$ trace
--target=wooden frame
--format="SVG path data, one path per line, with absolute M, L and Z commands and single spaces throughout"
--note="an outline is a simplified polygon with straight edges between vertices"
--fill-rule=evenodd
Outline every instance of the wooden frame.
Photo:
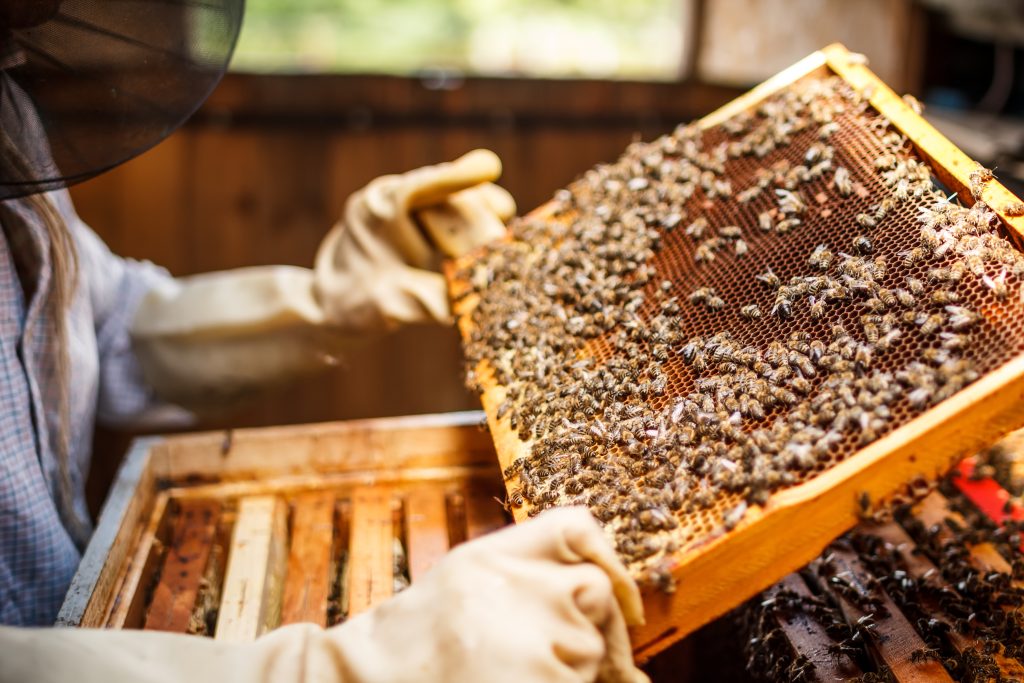
M 934 480 L 959 459 L 1024 424 L 1024 356 L 1019 356 L 810 481 L 774 494 L 765 507 L 752 509 L 734 530 L 711 538 L 693 550 L 674 556 L 671 570 L 678 587 L 671 595 L 654 588 L 645 590 L 646 624 L 632 630 L 635 654 L 641 662 L 813 559 L 825 545 L 857 523 L 858 501 L 865 495 L 875 502 L 888 498 L 918 474 Z M 813 54 L 698 121 L 706 129 L 755 106 L 765 98 L 807 76 L 834 74 L 845 80 L 900 131 L 932 165 L 941 181 L 955 190 L 964 202 L 972 204 L 970 173 L 978 166 L 910 108 L 905 102 L 867 69 L 863 58 L 835 44 Z M 477 373 L 485 388 L 482 398 L 502 469 L 526 453 L 516 434 L 495 417 L 504 393 L 484 366 Z M 986 183 L 981 197 L 995 210 L 1018 245 L 1024 242 L 1024 218 L 1007 215 L 1005 208 L 1018 200 L 997 181 Z M 464 314 L 459 321 L 464 338 L 470 337 L 470 317 Z M 461 300 L 458 313 L 466 314 L 475 303 L 471 296 Z M 525 520 L 529 511 L 526 506 L 513 511 L 517 521 Z M 451 281 L 453 296 L 464 291 L 465 284 Z M 545 204 L 533 213 L 541 218 L 551 207 Z M 510 479 L 508 488 L 518 485 Z
M 394 588 L 396 547 L 402 545 L 412 582 L 419 578 L 454 544 L 501 527 L 508 522 L 500 502 L 501 486 L 492 443 L 480 425 L 482 413 L 468 412 L 302 426 L 219 432 L 137 440 L 123 465 L 56 622 L 64 626 L 155 629 L 182 632 L 206 632 L 223 641 L 247 641 L 281 624 L 306 621 L 327 625 L 338 619 L 327 614 L 332 595 L 339 589 L 348 598 L 343 610 L 351 615 L 391 596 Z M 205 602 L 218 609 L 215 625 L 196 621 Z

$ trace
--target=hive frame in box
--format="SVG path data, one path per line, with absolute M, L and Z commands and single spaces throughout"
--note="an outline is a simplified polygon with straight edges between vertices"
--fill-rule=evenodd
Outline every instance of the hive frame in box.
M 479 428 L 481 413 L 468 412 L 137 439 L 120 469 L 97 526 L 56 620 L 60 626 L 137 628 L 185 632 L 200 600 L 200 584 L 213 566 L 210 547 L 222 541 L 224 550 L 218 571 L 219 612 L 213 636 L 225 640 L 249 640 L 280 624 L 304 620 L 325 625 L 332 581 L 348 594 L 343 609 L 352 615 L 390 597 L 393 587 L 394 538 L 402 539 L 412 583 L 453 545 L 508 523 L 498 499 L 502 489 L 490 437 Z M 332 565 L 347 551 L 346 572 Z
M 643 589 L 647 623 L 631 630 L 635 656 L 641 662 L 812 560 L 826 545 L 858 522 L 858 502 L 865 495 L 876 503 L 891 496 L 918 474 L 934 480 L 957 460 L 1024 424 L 1024 411 L 1019 406 L 1024 393 L 1024 358 L 1022 354 L 808 482 L 774 493 L 765 508 L 754 506 L 734 529 L 674 557 L 671 571 L 678 588 L 671 594 L 652 587 Z M 698 121 L 702 130 L 718 125 L 805 77 L 835 75 L 847 82 L 912 143 L 942 183 L 954 190 L 967 205 L 973 204 L 970 175 L 978 166 L 865 67 L 865 59 L 836 43 L 806 58 Z M 523 442 L 496 413 L 505 396 L 486 367 L 478 367 L 477 376 L 484 388 L 482 398 L 502 469 L 526 454 Z M 1008 216 L 1003 208 L 1019 200 L 999 183 L 993 180 L 984 186 L 982 198 L 998 215 L 1018 249 L 1024 242 L 1024 218 Z M 469 285 L 453 279 L 458 263 L 448 267 L 451 291 L 458 304 L 462 337 L 470 338 L 473 296 L 459 297 Z M 530 215 L 539 218 L 549 217 L 554 205 L 544 204 Z M 513 511 L 517 521 L 525 520 L 530 510 L 525 506 Z M 510 490 L 518 484 L 512 478 L 505 483 Z

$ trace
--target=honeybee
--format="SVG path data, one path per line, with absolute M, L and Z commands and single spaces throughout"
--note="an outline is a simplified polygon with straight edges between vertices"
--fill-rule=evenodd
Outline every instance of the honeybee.
M 776 193 L 779 198 L 779 209 L 783 214 L 788 215 L 801 214 L 806 210 L 807 206 L 805 200 L 799 192 L 785 189 L 777 189 Z
M 761 212 L 758 216 L 758 226 L 762 231 L 769 232 L 773 230 L 774 226 L 774 222 L 770 213 L 766 211 L 767 212 Z
M 893 328 L 881 336 L 875 343 L 876 348 L 881 351 L 886 351 L 890 349 L 895 341 L 902 336 L 902 330 L 899 328 Z
M 953 330 L 958 332 L 968 329 L 978 323 L 981 319 L 980 315 L 962 306 L 949 305 L 945 307 L 945 311 L 949 314 L 949 323 Z
M 728 239 L 737 239 L 743 236 L 741 228 L 735 225 L 720 227 L 718 232 L 721 237 Z
M 762 187 L 758 185 L 753 185 L 736 194 L 736 199 L 741 203 L 747 203 L 759 196 L 762 192 Z
M 927 256 L 927 251 L 921 247 L 916 247 L 900 252 L 900 255 L 905 265 L 912 266 L 924 260 Z
M 737 239 L 734 243 L 735 256 L 741 257 L 747 254 L 749 250 L 748 244 L 742 239 Z
M 864 255 L 871 254 L 874 250 L 873 243 L 869 237 L 861 235 L 855 238 L 853 242 L 853 247 L 855 251 Z
M 818 133 L 819 139 L 826 140 L 839 130 L 839 124 L 834 121 L 823 124 L 819 129 Z
M 708 227 L 708 220 L 704 217 L 697 217 L 685 230 L 685 234 L 696 239 L 702 239 Z
M 821 244 L 815 247 L 808 260 L 809 265 L 814 268 L 824 271 L 828 270 L 832 263 L 834 256 L 833 252 L 825 244 Z
M 895 199 L 891 197 L 885 197 L 877 204 L 872 207 L 876 221 L 881 221 L 887 214 L 895 209 L 897 204 Z
M 801 219 L 794 217 L 788 218 L 781 221 L 775 226 L 775 231 L 779 234 L 785 234 L 798 227 L 802 224 Z
M 832 146 L 821 143 L 814 143 L 809 146 L 804 158 L 807 163 L 814 164 L 820 161 L 833 159 L 834 150 Z
M 1020 202 L 1013 202 L 1003 206 L 1002 211 L 1006 216 L 1013 217 L 1017 217 L 1024 216 L 1024 203 Z
M 945 316 L 939 313 L 929 315 L 924 313 L 919 313 L 914 322 L 919 326 L 921 333 L 927 336 L 935 333 L 945 323 Z
M 777 289 L 781 286 L 781 281 L 769 267 L 766 272 L 756 275 L 755 279 L 762 284 L 772 289 Z
M 953 291 L 940 289 L 933 292 L 930 297 L 930 301 L 934 304 L 941 305 L 955 304 L 959 302 L 961 297 L 958 293 Z
M 809 170 L 808 175 L 810 179 L 817 179 L 822 177 L 826 173 L 832 169 L 833 163 L 831 159 L 824 159 L 812 165 Z
M 856 222 L 862 227 L 866 229 L 871 229 L 877 226 L 877 219 L 866 213 L 861 213 L 856 216 Z
M 966 335 L 954 333 L 955 332 L 940 332 L 939 336 L 942 341 L 941 345 L 943 349 L 952 350 L 962 350 L 966 348 L 968 344 L 968 339 Z
M 715 249 L 706 242 L 698 246 L 694 254 L 695 261 L 699 263 L 708 263 L 712 261 L 716 258 Z
M 749 320 L 753 320 L 760 319 L 762 315 L 761 311 L 758 305 L 754 304 L 749 304 L 741 307 L 740 312 L 743 317 Z
M 694 304 L 702 303 L 707 301 L 709 297 L 714 296 L 716 293 L 715 289 L 708 287 L 702 286 L 693 291 L 689 296 L 689 301 Z
M 894 168 L 898 161 L 896 156 L 892 154 L 883 154 L 875 159 L 873 163 L 876 169 L 883 170 Z
M 919 296 L 924 293 L 924 285 L 922 281 L 907 275 L 906 280 L 908 287 L 910 293 L 915 296 Z
M 812 319 L 819 320 L 826 314 L 826 301 L 823 299 L 817 299 L 812 296 L 809 300 L 809 313 Z
M 1004 269 L 995 279 L 985 274 L 981 278 L 984 285 L 999 299 L 1005 299 L 1008 294 L 1008 288 L 1006 284 L 1007 271 Z
M 789 319 L 792 315 L 792 302 L 788 299 L 784 297 L 777 297 L 775 304 L 772 309 L 771 314 L 774 315 L 783 320 Z
M 979 164 L 969 175 L 970 187 L 972 195 L 975 199 L 981 199 L 985 184 L 993 180 L 995 176 L 991 170 L 984 167 Z
M 837 166 L 833 175 L 833 182 L 840 197 L 848 197 L 853 191 L 853 186 L 849 171 L 844 166 Z
M 907 308 L 911 308 L 915 307 L 917 302 L 916 297 L 908 291 L 902 288 L 898 288 L 892 292 L 895 296 L 898 303 Z

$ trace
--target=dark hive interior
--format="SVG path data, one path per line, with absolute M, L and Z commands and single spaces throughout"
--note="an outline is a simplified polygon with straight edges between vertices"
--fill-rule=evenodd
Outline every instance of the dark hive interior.
M 1023 567 L 1019 523 L 998 526 L 981 513 L 948 481 L 913 508 L 898 508 L 895 521 L 863 524 L 831 545 L 818 559 L 757 597 L 736 613 L 743 628 L 747 671 L 755 681 L 849 680 L 854 681 L 951 680 L 962 681 L 1020 681 L 1024 673 L 1021 663 L 1024 647 L 1020 620 L 1024 594 L 1019 580 Z
M 752 506 L 766 503 L 774 491 L 806 481 L 1024 351 L 1024 258 L 1000 233 L 1001 221 L 983 202 L 967 208 L 940 192 L 929 169 L 900 134 L 843 81 L 833 77 L 808 77 L 774 94 L 752 110 L 705 131 L 693 124 L 650 143 L 634 143 L 617 162 L 593 169 L 555 197 L 553 212 L 514 223 L 510 240 L 493 246 L 455 275 L 469 285 L 467 357 L 471 387 L 496 382 L 503 399 L 497 415 L 518 434 L 524 448 L 505 476 L 518 481 L 508 503 L 537 511 L 553 505 L 584 504 L 604 523 L 636 576 L 671 589 L 671 556 L 736 526 Z M 979 168 L 978 187 L 990 178 Z

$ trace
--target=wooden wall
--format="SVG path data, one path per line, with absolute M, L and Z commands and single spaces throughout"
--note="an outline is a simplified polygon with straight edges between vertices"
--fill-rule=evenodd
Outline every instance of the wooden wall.
M 752 82 L 772 71 L 792 41 L 785 37 L 773 44 L 749 40 L 749 31 L 761 26 L 779 3 L 730 0 L 729 10 L 698 0 L 688 10 L 686 72 L 694 76 L 680 84 L 508 79 L 430 79 L 342 75 L 228 75 L 197 115 L 182 129 L 147 154 L 72 190 L 79 212 L 118 254 L 157 261 L 176 275 L 262 264 L 310 265 L 319 242 L 339 214 L 345 197 L 375 177 L 449 159 L 478 146 L 491 147 L 505 160 L 504 183 L 525 212 L 592 165 L 616 157 L 634 136 L 649 138 L 706 113 L 736 96 L 743 88 L 706 85 L 705 81 Z M 243 411 L 200 427 L 255 426 L 477 408 L 476 400 L 463 390 L 459 345 L 453 330 L 418 326 L 375 340 L 352 352 L 339 369 L 256 398 Z M 855 22 L 858 33 L 835 21 L 815 32 L 818 21 L 799 21 L 792 26 L 820 41 L 791 59 L 840 37 L 877 59 L 897 87 L 914 89 L 918 47 L 910 0 L 873 1 L 872 20 Z M 90 496 L 94 509 L 104 496 L 118 458 L 129 441 L 125 434 L 99 433 Z M 725 63 L 749 68 L 730 75 L 714 68 Z M 776 24 L 787 28 L 786 13 L 779 10 Z M 893 25 L 880 35 L 878 21 Z
M 595 163 L 615 158 L 636 133 L 648 138 L 707 112 L 736 95 L 738 90 L 698 85 L 484 79 L 430 84 L 414 78 L 350 76 L 259 76 L 230 74 L 190 123 L 151 151 L 109 173 L 72 189 L 80 215 L 121 255 L 153 260 L 179 275 L 251 265 L 280 263 L 310 266 L 318 243 L 339 213 L 346 196 L 376 176 L 446 160 L 480 145 L 494 149 L 505 161 L 504 183 L 524 211 L 546 200 L 552 192 Z M 459 348 L 453 330 L 422 327 L 403 330 L 353 352 L 340 369 L 262 397 L 240 414 L 218 421 L 218 425 L 263 425 L 477 408 L 476 400 L 463 390 Z

